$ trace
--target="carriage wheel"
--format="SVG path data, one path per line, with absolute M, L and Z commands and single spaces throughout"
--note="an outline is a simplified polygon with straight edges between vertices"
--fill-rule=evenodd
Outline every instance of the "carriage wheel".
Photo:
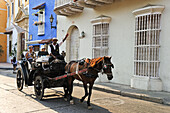
M 36 98 L 39 98 L 37 99 L 42 100 L 44 93 L 44 85 L 43 80 L 41 76 L 36 76 L 34 83 L 34 87 Z
M 24 82 L 24 77 L 21 69 L 19 69 L 17 73 L 16 80 L 17 84 L 17 88 L 20 92 L 23 88 Z

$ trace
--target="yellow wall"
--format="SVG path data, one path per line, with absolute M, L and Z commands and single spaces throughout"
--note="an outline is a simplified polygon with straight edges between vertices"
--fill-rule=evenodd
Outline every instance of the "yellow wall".
M 0 8 L 0 32 L 2 32 L 0 33 L 5 32 L 6 25 L 7 21 L 7 11 L 6 2 L 2 0 L 0 0 L 0 5 L 1 3 Z M 1 57 L 0 55 L 0 62 L 6 62 L 7 60 L 7 35 L 3 34 L 0 34 L 0 45 L 2 45 L 4 53 L 3 53 Z

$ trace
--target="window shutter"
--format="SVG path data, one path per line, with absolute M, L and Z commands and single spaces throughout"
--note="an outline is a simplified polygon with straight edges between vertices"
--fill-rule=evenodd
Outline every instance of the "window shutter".
M 38 26 L 38 35 L 44 35 L 45 33 L 45 10 L 44 12 L 45 8 L 43 11 L 43 14 L 40 14 L 39 12 L 38 17 L 38 22 L 41 22 L 42 20 L 43 24 L 39 25 Z

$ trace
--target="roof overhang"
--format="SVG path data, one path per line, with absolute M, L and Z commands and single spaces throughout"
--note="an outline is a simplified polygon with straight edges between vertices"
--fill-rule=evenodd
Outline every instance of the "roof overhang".
M 45 7 L 45 2 L 37 6 L 32 8 L 34 10 L 41 9 Z
M 52 39 L 44 39 L 40 41 L 39 44 L 47 44 L 51 43 Z

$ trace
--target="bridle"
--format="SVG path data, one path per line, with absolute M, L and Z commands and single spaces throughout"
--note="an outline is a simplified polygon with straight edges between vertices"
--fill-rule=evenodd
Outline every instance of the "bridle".
M 104 71 L 104 69 L 107 69 L 110 65 L 113 69 L 114 67 L 112 63 L 105 63 L 105 62 L 104 58 L 102 64 L 102 69 L 98 70 L 100 69 L 94 68 L 93 69 L 99 72 L 101 72 L 107 74 L 108 75 L 112 75 L 112 73 L 106 73 Z

